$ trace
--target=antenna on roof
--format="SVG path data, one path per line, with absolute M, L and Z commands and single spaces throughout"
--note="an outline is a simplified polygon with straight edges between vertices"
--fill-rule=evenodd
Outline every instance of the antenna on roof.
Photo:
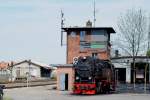
M 95 27 L 96 18 L 95 14 L 96 15 L 95 2 L 95 0 L 94 0 L 94 4 L 93 17 L 93 27 Z
M 63 29 L 62 29 L 64 26 L 64 22 L 65 18 L 64 20 L 64 14 L 61 8 L 61 46 L 63 46 Z

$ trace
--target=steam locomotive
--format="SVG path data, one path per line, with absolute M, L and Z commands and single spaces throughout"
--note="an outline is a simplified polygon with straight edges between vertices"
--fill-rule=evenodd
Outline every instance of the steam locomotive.
M 74 87 L 73 92 L 75 94 L 92 94 L 105 93 L 109 93 L 111 91 L 115 91 L 115 71 L 114 67 L 110 62 L 110 61 L 101 60 L 97 58 L 89 57 L 91 56 L 87 56 L 85 57 L 79 57 L 77 61 L 74 63 L 75 73 Z

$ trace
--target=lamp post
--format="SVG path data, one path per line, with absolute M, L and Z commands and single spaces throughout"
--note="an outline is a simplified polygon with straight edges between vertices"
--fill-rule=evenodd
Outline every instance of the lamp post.
M 27 87 L 29 87 L 29 72 L 26 72 L 27 82 Z
M 29 60 L 28 64 L 29 62 L 29 79 L 31 79 L 31 60 Z
M 9 66 L 10 70 L 11 77 L 10 78 L 12 79 L 10 79 L 12 83 L 13 79 L 13 74 L 12 76 L 13 71 L 12 73 L 13 67 L 13 61 L 11 61 L 10 68 Z
M 29 67 L 28 65 L 29 68 L 27 74 L 26 72 L 27 78 L 27 87 L 29 87 L 29 82 L 31 78 L 31 69 L 30 71 L 31 67 L 30 69 L 31 61 L 30 59 L 28 62 Z

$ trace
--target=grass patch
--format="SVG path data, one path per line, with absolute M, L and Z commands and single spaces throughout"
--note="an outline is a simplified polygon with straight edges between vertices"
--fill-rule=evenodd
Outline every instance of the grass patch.
M 3 100 L 13 100 L 13 99 L 9 97 L 5 97 L 4 95 Z

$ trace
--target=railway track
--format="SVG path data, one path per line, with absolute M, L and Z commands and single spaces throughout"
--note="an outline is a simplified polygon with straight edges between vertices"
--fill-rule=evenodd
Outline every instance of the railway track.
M 1 85 L 5 85 L 6 90 L 7 89 L 14 88 L 26 87 L 29 86 L 27 87 L 40 86 L 48 85 L 52 85 L 56 84 L 56 81 L 50 80 L 39 80 L 35 81 L 31 81 L 27 82 L 28 81 L 18 82 L 14 82 L 10 83 L 0 84 Z

